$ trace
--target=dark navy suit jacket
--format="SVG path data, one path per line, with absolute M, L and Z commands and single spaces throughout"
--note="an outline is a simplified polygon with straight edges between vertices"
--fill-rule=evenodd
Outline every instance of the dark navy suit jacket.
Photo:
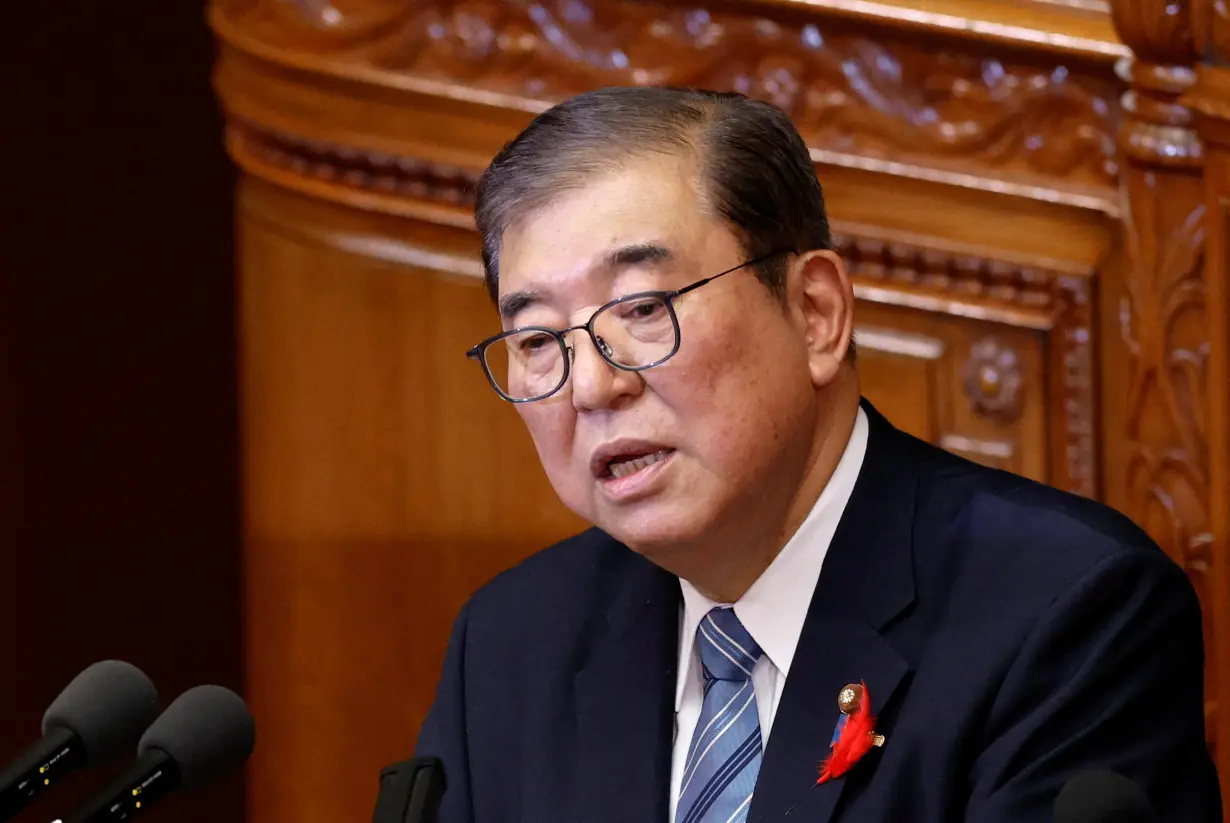
M 871 425 L 866 459 L 823 566 L 766 747 L 749 821 L 1049 823 L 1054 798 L 1066 780 L 1088 767 L 1110 767 L 1139 782 L 1167 821 L 1221 821 L 1216 777 L 1204 740 L 1201 609 L 1186 575 L 1127 519 L 1095 503 L 968 462 L 899 432 L 865 403 Z M 440 823 L 667 823 L 681 596 L 678 579 L 594 529 L 549 548 L 498 577 L 472 597 L 456 621 L 437 696 L 420 734 L 416 754 L 442 757 L 448 781 Z M 886 744 L 867 755 L 846 777 L 817 786 L 818 764 L 828 755 L 842 685 L 865 680 Z

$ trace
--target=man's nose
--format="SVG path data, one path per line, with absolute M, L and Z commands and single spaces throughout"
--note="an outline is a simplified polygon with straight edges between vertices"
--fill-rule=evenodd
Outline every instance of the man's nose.
M 618 368 L 604 358 L 602 354 L 613 355 L 610 345 L 598 335 L 595 339 L 582 332 L 575 335 L 570 345 L 572 393 L 574 407 L 580 410 L 589 410 L 607 408 L 618 403 L 620 398 L 636 396 L 644 384 L 639 373 Z

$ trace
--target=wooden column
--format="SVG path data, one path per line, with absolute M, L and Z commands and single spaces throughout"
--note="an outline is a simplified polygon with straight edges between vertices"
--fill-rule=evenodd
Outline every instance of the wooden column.
M 1218 761 L 1224 796 L 1230 791 L 1230 563 L 1227 553 L 1230 516 L 1230 375 L 1227 369 L 1227 200 L 1230 190 L 1230 73 L 1217 66 L 1199 64 L 1198 55 L 1210 55 L 1215 3 L 1164 0 L 1118 0 L 1113 4 L 1116 28 L 1136 57 L 1122 61 L 1119 71 L 1130 87 L 1123 97 L 1124 117 L 1119 135 L 1126 252 L 1121 279 L 1105 283 L 1106 393 L 1107 501 L 1140 522 L 1187 571 L 1200 591 L 1205 610 L 1208 733 Z
M 1223 797 L 1230 797 L 1230 66 L 1230 14 L 1223 3 L 1201 0 L 1194 11 L 1193 22 L 1198 52 L 1204 56 L 1193 86 L 1181 99 L 1196 115 L 1196 126 L 1205 150 L 1206 249 L 1203 282 L 1207 341 L 1205 419 L 1207 426 L 1209 524 L 1207 558 L 1209 571 L 1213 636 L 1209 664 L 1218 710 L 1211 724 L 1219 746 L 1219 763 Z

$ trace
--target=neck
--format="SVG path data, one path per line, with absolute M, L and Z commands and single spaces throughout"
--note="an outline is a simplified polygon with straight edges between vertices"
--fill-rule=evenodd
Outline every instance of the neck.
M 763 517 L 760 511 L 755 518 L 741 517 L 739 525 L 728 532 L 733 539 L 727 539 L 715 550 L 698 552 L 695 568 L 675 572 L 707 597 L 719 603 L 734 603 L 755 583 L 798 530 L 825 489 L 845 451 L 858 413 L 860 394 L 856 383 L 851 391 L 833 391 L 837 398 L 824 410 L 800 481 L 777 508 L 776 516 Z

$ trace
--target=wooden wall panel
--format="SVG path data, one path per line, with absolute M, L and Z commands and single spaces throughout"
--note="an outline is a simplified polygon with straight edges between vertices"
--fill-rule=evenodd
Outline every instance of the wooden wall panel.
M 1045 373 L 1045 336 L 1038 332 L 974 320 L 955 321 L 950 316 L 872 304 L 859 305 L 856 336 L 863 393 L 900 428 L 975 461 L 1046 482 L 1050 477 L 1050 464 Z
M 253 760 L 252 819 L 332 823 L 370 807 L 380 767 L 407 756 L 434 691 L 451 622 L 466 596 L 498 570 L 582 526 L 555 498 L 514 409 L 498 399 L 464 351 L 496 324 L 480 279 L 427 268 L 449 258 L 447 250 L 413 264 L 412 232 L 395 220 L 376 221 L 248 179 L 240 191 L 244 429 L 245 434 L 248 693 L 260 727 L 261 744 Z M 455 241 L 474 259 L 474 236 L 455 230 Z

